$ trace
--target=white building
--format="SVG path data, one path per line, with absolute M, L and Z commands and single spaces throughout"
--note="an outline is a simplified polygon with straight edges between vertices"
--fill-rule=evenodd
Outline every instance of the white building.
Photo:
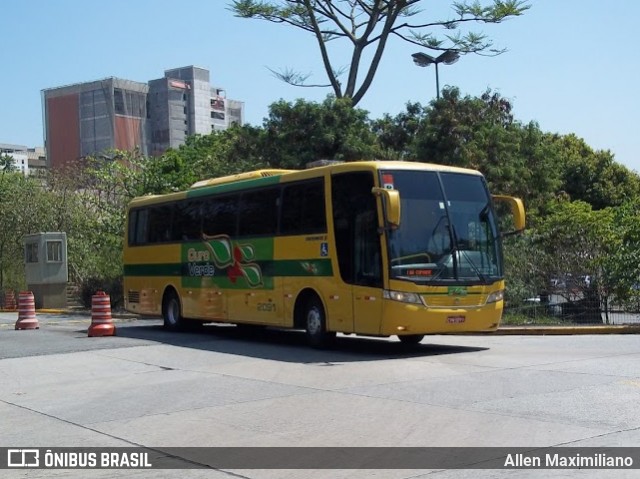
M 25 146 L 21 145 L 6 144 L 0 143 L 0 155 L 4 156 L 7 155 L 13 158 L 13 163 L 16 170 L 21 172 L 25 176 L 29 174 L 29 148 Z

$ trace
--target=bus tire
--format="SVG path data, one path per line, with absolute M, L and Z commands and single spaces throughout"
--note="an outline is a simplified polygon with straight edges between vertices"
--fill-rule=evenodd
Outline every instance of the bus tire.
M 175 291 L 168 291 L 165 295 L 163 302 L 162 313 L 164 324 L 164 328 L 171 331 L 175 331 L 183 329 L 184 325 L 184 321 L 181 314 L 181 307 L 179 299 Z
M 404 344 L 409 345 L 415 345 L 419 343 L 424 339 L 424 335 L 418 334 L 412 334 L 410 335 L 399 335 L 398 337 L 400 341 Z
M 326 315 L 321 302 L 316 296 L 312 296 L 308 300 L 305 306 L 303 318 L 308 342 L 311 347 L 318 348 L 324 348 L 329 346 L 333 341 L 336 333 L 327 331 L 326 326 Z

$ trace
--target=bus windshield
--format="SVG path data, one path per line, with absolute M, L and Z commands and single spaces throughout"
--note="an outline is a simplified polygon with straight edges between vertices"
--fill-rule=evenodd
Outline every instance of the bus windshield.
M 502 278 L 503 272 L 500 244 L 496 220 L 487 187 L 482 176 L 448 172 L 388 170 L 381 172 L 382 187 L 399 190 L 401 200 L 401 220 L 399 228 L 389 231 L 388 246 L 390 265 L 390 278 L 428 284 L 463 282 L 469 284 L 488 284 Z

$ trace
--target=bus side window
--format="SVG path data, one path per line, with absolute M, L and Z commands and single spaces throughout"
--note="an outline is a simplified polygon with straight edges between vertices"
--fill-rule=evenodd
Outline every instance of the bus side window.
M 370 286 L 382 286 L 382 279 L 380 261 L 380 244 L 377 232 L 376 211 L 368 209 L 356 215 L 354 225 L 354 259 L 355 283 L 359 285 Z
M 280 196 L 280 188 L 268 188 L 241 194 L 241 212 L 238 230 L 238 236 L 274 235 L 277 229 L 278 213 L 278 203 Z
M 171 241 L 172 210 L 172 207 L 168 205 L 163 205 L 149 208 L 148 213 L 148 243 L 161 243 Z
M 286 185 L 283 190 L 282 201 L 280 227 L 280 233 L 284 235 L 294 235 L 322 233 L 326 233 L 326 219 L 324 197 L 324 178 L 317 179 L 296 184 Z
M 176 241 L 191 240 L 197 240 L 201 238 L 201 202 L 195 201 L 184 201 L 176 203 L 174 213 L 172 233 L 172 240 Z
M 235 236 L 236 232 L 238 205 L 239 195 L 222 197 L 215 197 L 207 199 L 203 206 L 203 213 L 202 230 L 205 235 L 210 236 L 225 234 L 231 236 Z
M 129 211 L 128 224 L 128 246 L 144 245 L 148 240 L 147 233 L 148 229 L 148 209 L 144 208 L 137 209 L 133 209 Z

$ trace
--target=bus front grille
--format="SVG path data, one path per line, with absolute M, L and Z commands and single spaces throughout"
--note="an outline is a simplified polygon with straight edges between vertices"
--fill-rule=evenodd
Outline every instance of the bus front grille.
M 462 296 L 454 295 L 428 295 L 423 297 L 427 306 L 437 308 L 475 307 L 479 307 L 486 304 L 487 295 L 483 294 L 473 294 Z

